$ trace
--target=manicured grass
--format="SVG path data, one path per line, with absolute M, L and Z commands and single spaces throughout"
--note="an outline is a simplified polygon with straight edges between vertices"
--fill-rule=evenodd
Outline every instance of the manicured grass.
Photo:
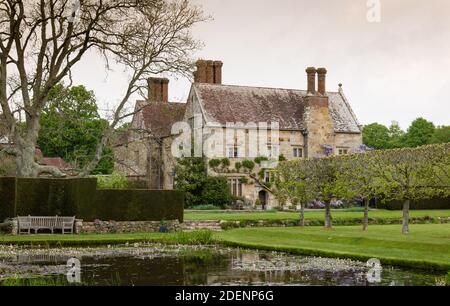
M 445 270 L 450 270 L 450 224 L 428 224 L 424 225 L 411 225 L 411 233 L 407 235 L 401 235 L 401 225 L 379 225 L 369 227 L 369 232 L 363 232 L 359 226 L 348 226 L 336 227 L 331 230 L 326 230 L 322 227 L 262 228 L 245 228 L 216 233 L 215 238 L 228 245 L 266 250 L 283 251 L 299 254 L 358 259 L 359 260 L 367 260 L 371 258 L 378 258 L 384 263 L 412 267 Z
M 185 220 L 212 220 L 235 221 L 247 221 L 270 220 L 299 220 L 299 213 L 295 212 L 242 212 L 212 211 L 214 212 L 200 211 L 189 211 L 185 211 Z M 414 210 L 410 212 L 411 218 L 429 217 L 433 218 L 442 217 L 450 217 L 450 210 Z M 402 211 L 375 210 L 371 210 L 369 214 L 369 218 L 376 219 L 402 219 Z M 352 210 L 332 210 L 332 216 L 334 220 L 341 219 L 360 219 L 364 216 L 362 211 L 358 211 Z M 305 220 L 324 220 L 324 212 L 319 210 L 305 211 Z
M 0 235 L 0 245 L 37 245 L 53 247 L 56 246 L 82 246 L 113 245 L 129 243 L 145 242 L 175 244 L 209 244 L 213 243 L 212 237 L 212 233 L 208 231 L 195 231 L 193 232 L 159 233 L 141 233 L 119 234 L 93 234 L 71 235 L 22 235 L 18 236 Z

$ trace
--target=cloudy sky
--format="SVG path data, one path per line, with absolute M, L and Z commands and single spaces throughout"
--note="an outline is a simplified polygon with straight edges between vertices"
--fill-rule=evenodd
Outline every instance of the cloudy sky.
M 450 123 L 450 0 L 380 0 L 381 6 L 380 22 L 369 22 L 367 16 L 369 9 L 367 0 L 225 0 L 192 0 L 212 16 L 214 20 L 198 25 L 193 32 L 195 37 L 203 41 L 205 46 L 195 57 L 224 61 L 223 83 L 228 84 L 306 89 L 305 67 L 310 66 L 325 67 L 329 70 L 327 90 L 336 91 L 339 83 L 343 83 L 343 88 L 354 110 L 362 124 L 378 122 L 388 125 L 393 121 L 398 121 L 403 128 L 407 128 L 412 120 L 421 116 L 440 125 Z M 94 55 L 80 63 L 75 72 L 75 82 L 86 85 L 95 92 L 102 108 L 107 108 L 117 102 L 124 87 L 125 75 L 122 71 L 103 72 L 103 65 Z M 191 84 L 185 79 L 171 79 L 170 94 L 171 101 L 185 101 Z

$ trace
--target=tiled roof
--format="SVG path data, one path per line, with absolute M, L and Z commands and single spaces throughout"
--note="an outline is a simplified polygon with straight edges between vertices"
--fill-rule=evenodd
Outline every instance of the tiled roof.
M 305 103 L 304 99 L 307 93 L 301 90 L 222 85 L 213 84 L 195 83 L 194 88 L 202 106 L 207 123 L 217 123 L 224 125 L 228 122 L 240 122 L 244 123 L 255 122 L 279 122 L 281 130 L 301 130 L 305 128 L 303 120 L 305 109 Z M 335 132 L 354 133 L 360 133 L 359 124 L 355 116 L 342 91 L 338 92 L 328 92 L 330 113 L 334 123 Z
M 142 108 L 142 114 L 144 123 L 146 129 L 150 130 L 155 136 L 161 138 L 170 136 L 171 134 L 172 125 L 183 120 L 186 107 L 186 103 L 175 103 L 171 102 L 167 103 L 159 102 L 161 103 L 148 103 L 144 101 L 138 101 L 136 107 L 137 109 Z

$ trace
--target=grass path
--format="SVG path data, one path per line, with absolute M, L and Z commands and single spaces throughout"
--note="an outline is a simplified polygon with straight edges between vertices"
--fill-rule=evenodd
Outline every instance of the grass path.
M 359 226 L 336 227 L 329 231 L 321 227 L 291 228 L 246 228 L 227 231 L 215 234 L 216 238 L 228 245 L 268 250 L 286 251 L 291 253 L 300 254 L 347 258 L 362 260 L 367 260 L 371 258 L 378 258 L 384 263 L 421 268 L 432 268 L 442 270 L 450 270 L 450 224 L 429 224 L 425 225 L 412 225 L 410 234 L 406 236 L 401 234 L 401 226 L 395 225 L 371 226 L 368 232 L 362 232 Z
M 185 211 L 185 220 L 212 220 L 235 221 L 247 221 L 270 220 L 299 220 L 299 213 L 295 212 L 238 212 L 216 211 L 209 212 L 207 211 Z M 428 217 L 434 218 L 441 217 L 450 217 L 450 210 L 412 210 L 410 213 L 411 218 Z M 369 218 L 376 219 L 401 219 L 402 215 L 402 211 L 375 210 L 371 210 L 369 214 Z M 363 211 L 332 210 L 333 219 L 357 219 L 363 217 Z M 305 220 L 324 220 L 324 211 L 315 211 L 305 211 Z

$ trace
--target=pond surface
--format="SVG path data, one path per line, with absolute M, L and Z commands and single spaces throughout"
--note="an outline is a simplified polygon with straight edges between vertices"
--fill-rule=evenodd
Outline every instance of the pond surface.
M 68 270 L 67 261 L 71 258 L 78 258 L 81 270 L 75 269 L 73 276 L 79 276 L 83 285 L 119 285 L 123 286 L 158 285 L 335 285 L 344 286 L 393 285 L 408 286 L 437 285 L 442 277 L 442 273 L 383 266 L 378 280 L 376 272 L 368 274 L 370 268 L 365 263 L 349 260 L 295 256 L 278 253 L 211 247 L 173 247 L 153 244 L 116 247 L 78 249 L 74 248 L 52 249 L 0 247 L 0 284 L 6 284 L 12 279 L 30 279 L 38 277 L 46 279 L 62 279 L 65 285 Z

